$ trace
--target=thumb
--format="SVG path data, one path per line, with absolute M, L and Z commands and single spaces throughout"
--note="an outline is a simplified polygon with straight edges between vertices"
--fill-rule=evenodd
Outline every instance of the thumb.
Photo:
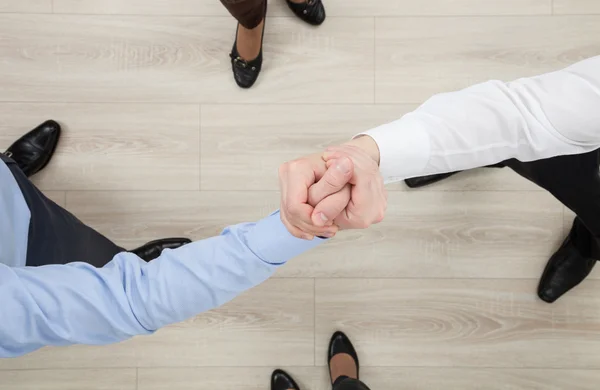
M 325 198 L 315 206 L 314 210 L 311 216 L 312 221 L 315 226 L 322 226 L 331 225 L 334 221 L 347 207 L 351 197 L 351 184 L 346 184 L 340 191 Z
M 353 175 L 354 171 L 354 167 L 352 161 L 346 157 L 341 157 L 331 164 L 329 166 L 323 177 L 309 188 L 309 192 L 308 203 L 314 207 L 325 198 L 340 191 L 349 182 Z
M 346 157 L 342 157 L 329 166 L 323 177 L 309 188 L 309 192 L 308 203 L 313 207 L 326 197 L 339 191 L 349 182 L 353 175 L 354 167 L 352 161 Z

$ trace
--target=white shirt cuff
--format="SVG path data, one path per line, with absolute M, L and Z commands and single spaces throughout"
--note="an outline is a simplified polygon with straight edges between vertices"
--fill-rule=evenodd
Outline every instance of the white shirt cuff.
M 411 114 L 407 114 L 402 118 L 393 122 L 383 125 L 357 135 L 367 135 L 374 139 L 378 146 L 380 153 L 380 171 L 386 183 L 394 182 L 421 175 L 425 169 L 429 161 L 430 153 L 430 145 L 429 136 L 422 126 L 415 120 L 411 119 Z

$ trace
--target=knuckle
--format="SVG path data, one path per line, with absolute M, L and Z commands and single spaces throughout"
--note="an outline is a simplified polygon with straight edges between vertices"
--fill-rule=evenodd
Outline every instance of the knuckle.
M 281 165 L 280 165 L 278 170 L 278 174 L 280 181 L 280 183 L 284 183 L 288 178 L 290 172 L 289 163 L 285 163 Z
M 300 208 L 296 205 L 291 205 L 287 207 L 287 214 L 292 217 L 296 217 L 300 215 Z
M 283 162 L 279 167 L 279 174 L 287 172 L 289 169 L 290 162 Z
M 353 222 L 353 226 L 358 229 L 365 229 L 369 227 L 370 225 L 366 220 L 361 218 L 354 221 Z
M 325 186 L 334 188 L 339 186 L 339 184 L 340 180 L 333 175 L 329 175 L 324 178 L 324 182 Z
M 285 209 L 285 216 L 290 220 L 292 220 L 297 219 L 297 218 L 299 214 L 299 207 L 294 205 L 286 205 L 284 211 Z
M 299 231 L 294 230 L 291 234 L 295 237 L 300 239 L 304 238 L 305 235 Z
M 291 172 L 300 170 L 304 164 L 304 161 L 301 159 L 297 160 L 294 160 L 290 162 L 288 162 L 288 170 L 291 171 Z

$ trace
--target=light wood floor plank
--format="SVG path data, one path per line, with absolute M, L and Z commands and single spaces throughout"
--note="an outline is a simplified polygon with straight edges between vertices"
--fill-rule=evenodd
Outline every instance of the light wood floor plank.
M 322 152 L 326 146 L 342 143 L 359 133 L 400 118 L 414 109 L 416 105 L 203 105 L 201 118 L 201 189 L 206 190 L 278 190 L 277 169 L 281 163 L 313 153 Z M 482 169 L 461 174 L 418 191 L 524 190 L 542 190 L 508 169 Z M 403 183 L 388 185 L 388 190 L 406 190 Z
M 166 328 L 151 337 L 137 338 L 136 343 L 138 365 L 143 367 L 166 366 L 253 366 L 294 365 L 305 366 L 314 364 L 314 280 L 310 279 L 284 280 L 272 279 L 242 295 L 223 307 L 206 313 L 189 321 Z
M 61 123 L 63 130 L 60 143 L 51 164 L 35 177 L 35 182 L 42 190 L 122 190 L 127 189 L 166 190 L 198 190 L 200 177 L 199 147 L 199 109 L 198 105 L 151 104 L 15 104 L 0 103 L 0 142 L 7 145 L 44 120 L 51 118 Z
M 324 0 L 327 16 L 386 16 L 409 15 L 512 15 L 551 14 L 551 0 L 461 0 L 449 2 L 444 0 L 423 0 L 419 1 L 405 0 L 394 1 L 386 0 L 374 0 L 367 2 L 356 0 Z M 102 1 L 92 0 L 54 0 L 55 13 L 110 14 L 164 15 L 226 16 L 227 12 L 218 0 L 106 0 Z M 283 0 L 270 0 L 268 10 L 268 16 L 290 16 L 291 12 Z
M 263 390 L 270 387 L 270 377 L 274 368 L 279 368 L 280 366 L 255 368 L 247 367 L 211 368 L 155 368 L 149 369 L 143 368 L 139 369 L 138 390 L 162 390 L 166 388 L 171 388 L 181 390 L 236 390 L 241 388 L 249 390 Z M 281 367 L 294 377 L 301 389 L 321 389 L 321 368 L 310 367 Z
M 492 79 L 510 81 L 520 77 L 537 75 L 559 69 L 585 58 L 597 55 L 600 48 L 600 43 L 596 37 L 600 35 L 600 17 L 573 17 L 439 18 L 378 18 L 376 22 L 376 102 L 383 103 L 421 102 L 437 93 L 455 90 Z
M 52 0 L 0 0 L 0 13 L 8 12 L 13 13 L 52 13 Z
M 588 280 L 552 305 L 540 301 L 535 294 L 537 280 L 471 280 L 449 279 L 444 280 L 318 279 L 316 286 L 316 356 L 318 364 L 325 365 L 326 342 L 335 329 L 346 330 L 361 354 L 362 366 L 382 366 L 390 364 L 405 366 L 485 367 L 518 368 L 600 368 L 600 356 L 597 352 L 600 345 L 600 282 Z
M 57 348 L 47 347 L 21 357 L 12 359 L 0 359 L 0 370 L 12 370 L 55 369 L 89 369 L 112 368 L 128 368 L 135 367 L 136 363 L 136 359 L 135 340 L 130 340 L 122 343 L 106 346 L 84 346 L 80 345 L 67 347 Z
M 541 193 L 400 193 L 390 194 L 386 219 L 380 224 L 363 231 L 342 232 L 331 242 L 300 257 L 283 268 L 280 276 L 417 278 L 539 278 L 549 257 L 558 247 L 564 238 L 561 205 L 547 194 Z M 600 278 L 600 273 L 592 273 L 591 278 Z
M 553 0 L 553 10 L 555 14 L 596 14 L 600 13 L 600 3 L 595 0 Z
M 54 0 L 54 8 L 56 13 L 95 14 L 124 15 L 162 15 L 211 16 L 228 16 L 227 11 L 219 1 L 203 0 L 107 0 L 100 1 L 94 0 Z M 274 8 L 281 9 L 284 7 L 277 7 L 277 5 L 282 5 L 280 1 L 270 1 L 269 14 L 274 14 Z
M 201 189 L 206 190 L 279 190 L 277 171 L 281 163 L 310 154 L 324 151 L 327 146 L 341 143 L 349 140 L 358 133 L 397 119 L 415 107 L 412 106 L 352 105 L 206 105 L 202 107 L 201 147 L 202 151 L 202 178 Z
M 136 390 L 136 369 L 86 369 L 84 370 L 38 370 L 0 371 L 0 390 Z
M 542 15 L 551 13 L 551 0 L 508 0 L 504 1 L 492 0 L 457 0 L 453 1 L 439 0 L 422 0 L 418 1 L 408 0 L 391 1 L 387 0 L 375 0 L 368 2 L 357 0 L 344 1 L 340 0 L 323 0 L 327 10 L 331 14 L 352 15 L 357 16 L 368 15 L 388 17 L 389 16 L 418 15 L 436 16 L 447 15 Z
M 207 17 L 122 17 L 46 15 L 0 15 L 0 35 L 11 36 L 0 48 L 0 85 L 4 86 L 1 101 L 152 102 L 188 102 L 230 103 L 234 102 L 321 103 L 372 103 L 374 99 L 374 60 L 373 56 L 374 18 L 333 18 L 320 29 L 308 29 L 293 18 L 275 18 L 268 22 L 265 35 L 265 60 L 260 80 L 250 93 L 239 88 L 234 83 L 228 54 L 233 42 L 235 23 L 231 18 Z

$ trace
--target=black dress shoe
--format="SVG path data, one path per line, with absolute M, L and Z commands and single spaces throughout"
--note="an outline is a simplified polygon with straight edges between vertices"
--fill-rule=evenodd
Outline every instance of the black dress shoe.
M 261 48 L 258 56 L 254 59 L 249 61 L 242 58 L 237 49 L 237 35 L 239 28 L 239 23 L 236 31 L 236 38 L 230 55 L 234 80 L 239 87 L 246 89 L 252 87 L 256 81 L 262 68 L 263 56 L 263 52 L 262 48 L 266 23 L 267 1 L 265 1 L 265 5 L 262 34 L 261 39 Z
M 430 175 L 408 179 L 405 180 L 406 185 L 410 188 L 417 188 L 426 186 L 438 182 L 456 174 L 461 171 L 447 173 Z M 485 166 L 485 168 L 505 168 L 507 161 Z
M 19 139 L 8 148 L 5 154 L 14 160 L 27 177 L 29 177 L 42 170 L 50 161 L 56 149 L 61 133 L 61 128 L 59 124 L 52 120 L 48 120 L 26 134 Z
M 286 1 L 289 7 L 299 18 L 308 23 L 315 26 L 320 25 L 323 23 L 326 17 L 325 9 L 322 0 L 307 0 L 302 3 L 295 3 L 289 0 Z
M 271 381 L 271 390 L 287 390 L 291 389 L 295 390 L 299 390 L 299 386 L 296 383 L 291 376 L 284 371 L 277 368 L 272 374 Z
M 337 355 L 342 353 L 350 355 L 353 359 L 356 365 L 357 379 L 359 378 L 359 362 L 357 354 L 351 342 L 347 336 L 341 331 L 336 331 L 333 335 L 330 341 L 328 352 L 328 361 L 330 376 L 332 383 L 334 382 L 331 376 L 331 366 L 330 366 L 332 358 Z
M 551 303 L 555 301 L 567 292 L 582 282 L 590 273 L 595 265 L 597 260 L 586 256 L 575 246 L 574 240 L 579 240 L 579 238 L 574 237 L 577 230 L 575 226 L 578 222 L 576 219 L 574 226 L 569 235 L 557 252 L 551 257 L 546 266 L 539 283 L 538 290 L 538 295 L 544 302 Z
M 410 188 L 419 188 L 441 181 L 459 172 L 449 172 L 451 173 L 437 174 L 431 175 L 412 178 L 405 180 L 406 185 Z
M 185 245 L 191 243 L 191 240 L 186 238 L 169 238 L 165 239 L 161 239 L 152 241 L 140 247 L 130 251 L 135 254 L 142 259 L 148 262 L 155 259 L 160 256 L 164 249 L 175 249 Z

